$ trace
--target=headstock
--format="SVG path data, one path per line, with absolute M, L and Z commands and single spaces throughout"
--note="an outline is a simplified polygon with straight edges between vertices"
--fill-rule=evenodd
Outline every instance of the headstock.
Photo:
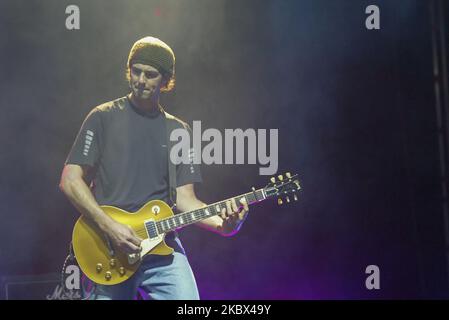
M 264 189 L 265 195 L 266 193 L 267 198 L 272 197 L 278 197 L 278 204 L 281 205 L 284 203 L 283 196 L 287 204 L 291 202 L 290 196 L 293 195 L 293 200 L 296 201 L 298 200 L 297 193 L 301 188 L 300 183 L 299 185 L 298 175 L 296 174 L 292 176 L 290 172 L 286 172 L 285 177 L 282 175 L 278 175 L 278 182 L 275 177 L 270 178 L 270 182 Z

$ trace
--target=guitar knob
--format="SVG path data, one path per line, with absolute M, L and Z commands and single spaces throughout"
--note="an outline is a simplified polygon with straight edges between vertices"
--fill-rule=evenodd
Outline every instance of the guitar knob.
M 283 203 L 282 199 L 280 198 L 278 198 L 278 205 L 282 205 Z
M 119 273 L 121 276 L 125 275 L 126 271 L 125 271 L 124 267 L 120 267 L 119 269 Z
M 102 265 L 103 264 L 99 263 L 96 265 L 96 269 L 97 273 L 100 273 L 102 270 Z
M 110 261 L 110 265 L 112 268 L 116 266 L 116 260 L 115 259 L 111 259 Z
M 112 275 L 110 271 L 107 271 L 105 274 L 105 279 L 109 281 L 112 277 Z

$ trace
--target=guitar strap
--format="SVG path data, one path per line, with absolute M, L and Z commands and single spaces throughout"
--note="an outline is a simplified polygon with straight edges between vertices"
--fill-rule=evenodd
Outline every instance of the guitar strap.
M 170 151 L 174 145 L 175 142 L 170 140 L 170 135 L 173 130 L 177 128 L 177 119 L 173 116 L 164 111 L 165 116 L 166 120 L 166 127 L 167 135 L 166 133 L 167 144 L 166 142 L 167 147 L 168 157 L 167 156 L 168 162 L 168 166 L 169 186 L 168 186 L 170 206 L 175 210 L 176 204 L 176 188 L 177 184 L 176 179 L 176 166 L 170 159 Z

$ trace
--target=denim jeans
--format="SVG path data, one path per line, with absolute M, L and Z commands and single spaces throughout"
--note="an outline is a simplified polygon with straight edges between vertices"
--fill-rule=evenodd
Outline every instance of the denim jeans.
M 116 285 L 109 286 L 94 284 L 92 282 L 84 283 L 83 288 L 84 299 L 93 300 L 128 300 L 135 299 L 138 291 L 140 292 L 144 299 L 161 300 L 199 300 L 199 294 L 194 276 L 184 250 L 178 237 L 176 234 L 168 234 L 165 239 L 166 243 L 176 251 L 173 254 L 168 256 L 148 255 L 144 258 L 138 270 L 131 278 L 124 282 Z

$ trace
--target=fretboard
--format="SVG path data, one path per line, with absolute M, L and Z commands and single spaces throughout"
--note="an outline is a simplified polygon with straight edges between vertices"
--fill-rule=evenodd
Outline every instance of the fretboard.
M 166 233 L 170 231 L 189 225 L 211 217 L 220 214 L 223 208 L 226 208 L 226 202 L 233 199 L 232 198 L 211 204 L 206 207 L 183 213 L 177 214 L 169 218 L 163 219 L 156 222 L 157 230 L 159 234 Z M 257 203 L 266 199 L 263 189 L 259 189 L 239 196 L 234 197 L 237 206 L 241 207 L 240 199 L 245 198 L 248 205 L 251 205 Z

